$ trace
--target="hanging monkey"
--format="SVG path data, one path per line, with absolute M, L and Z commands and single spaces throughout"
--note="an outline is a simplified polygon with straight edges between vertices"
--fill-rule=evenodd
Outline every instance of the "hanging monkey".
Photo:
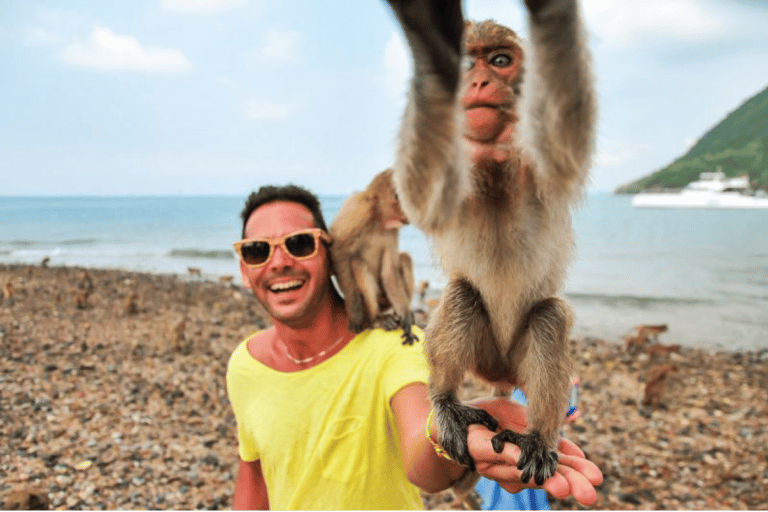
M 351 196 L 345 201 L 329 228 L 332 239 L 331 255 L 338 282 L 344 297 L 351 330 L 359 332 L 377 322 L 389 331 L 402 327 L 404 344 L 412 344 L 419 339 L 411 330 L 414 318 L 410 307 L 414 286 L 412 260 L 409 254 L 398 250 L 399 229 L 409 222 L 401 209 L 392 181 L 392 170 L 388 169 L 375 176 L 366 189 Z M 381 314 L 391 307 L 394 313 L 387 315 Z
M 450 280 L 425 330 L 425 349 L 431 369 L 429 391 L 438 427 L 438 441 L 452 458 L 475 470 L 467 445 L 467 426 L 477 422 L 496 432 L 499 423 L 488 412 L 461 404 L 456 395 L 467 369 L 492 384 L 499 395 L 507 395 L 514 386 L 522 387 L 528 395 L 527 430 L 521 434 L 506 430 L 493 436 L 493 449 L 500 453 L 505 442 L 514 442 L 521 450 L 518 467 L 526 484 L 532 477 L 538 486 L 555 473 L 560 425 L 566 414 L 571 375 L 568 338 L 573 316 L 569 305 L 558 296 L 573 247 L 570 210 L 580 199 L 594 145 L 596 101 L 577 0 L 524 0 L 529 14 L 530 43 L 524 52 L 514 31 L 490 21 L 464 24 L 460 0 L 389 0 L 414 55 L 415 72 L 400 134 L 400 145 L 394 167 L 394 179 L 404 212 L 411 222 L 429 235 Z

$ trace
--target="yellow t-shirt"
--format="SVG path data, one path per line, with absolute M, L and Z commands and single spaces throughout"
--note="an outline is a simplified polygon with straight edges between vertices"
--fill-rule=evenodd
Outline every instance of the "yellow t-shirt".
M 277 371 L 255 360 L 247 350 L 248 338 L 236 348 L 230 359 L 227 374 L 228 393 L 236 416 L 240 456 L 245 462 L 260 459 L 271 509 L 423 509 L 417 488 L 407 480 L 390 400 L 398 390 L 413 382 L 427 382 L 429 371 L 420 342 L 408 347 L 401 344 L 401 332 L 375 329 L 359 334 L 334 356 L 309 369 L 291 373 Z M 416 332 L 423 341 L 423 333 L 416 328 Z

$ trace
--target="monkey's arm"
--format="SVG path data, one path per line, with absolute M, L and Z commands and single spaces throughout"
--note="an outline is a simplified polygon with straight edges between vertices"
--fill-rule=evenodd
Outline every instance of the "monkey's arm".
M 462 199 L 462 193 L 468 188 L 468 177 L 459 170 L 468 167 L 461 162 L 460 130 L 462 111 L 456 106 L 460 79 L 461 35 L 464 27 L 460 1 L 436 1 L 390 0 L 413 53 L 415 68 L 411 91 L 401 127 L 400 145 L 394 166 L 394 180 L 403 210 L 410 222 L 427 232 L 439 232 L 450 221 Z
M 539 182 L 545 189 L 543 196 L 548 198 L 553 191 L 568 198 L 577 198 L 585 181 L 595 142 L 596 101 L 590 66 L 590 55 L 585 41 L 586 33 L 580 19 L 577 0 L 526 0 L 530 15 L 530 50 L 522 94 L 525 106 L 520 115 L 520 146 L 531 152 Z

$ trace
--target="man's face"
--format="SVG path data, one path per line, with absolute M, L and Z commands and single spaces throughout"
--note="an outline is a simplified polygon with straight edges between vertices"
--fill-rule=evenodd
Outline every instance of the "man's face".
M 241 273 L 244 286 L 251 289 L 273 319 L 294 327 L 303 327 L 312 323 L 324 301 L 330 300 L 329 289 L 330 268 L 328 254 L 325 246 L 320 243 L 317 253 L 308 259 L 296 260 L 281 246 L 276 246 L 269 261 L 260 268 L 247 267 L 241 260 Z M 245 238 L 278 237 L 304 229 L 315 227 L 310 210 L 303 205 L 294 202 L 279 201 L 266 204 L 256 209 L 250 216 L 246 224 Z

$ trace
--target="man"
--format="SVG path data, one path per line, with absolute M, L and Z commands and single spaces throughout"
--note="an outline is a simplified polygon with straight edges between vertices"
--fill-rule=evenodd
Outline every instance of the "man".
M 349 330 L 344 304 L 332 286 L 327 231 L 316 196 L 298 186 L 264 187 L 249 197 L 243 212 L 243 241 L 237 243 L 243 282 L 254 294 L 272 319 L 272 326 L 245 339 L 232 354 L 227 373 L 228 391 L 237 421 L 240 461 L 233 502 L 234 509 L 422 509 L 416 486 L 431 493 L 448 488 L 465 474 L 466 468 L 439 456 L 424 432 L 430 409 L 427 391 L 428 368 L 419 343 L 411 347 L 401 345 L 401 333 L 373 329 L 357 335 Z M 603 481 L 601 473 L 573 443 L 562 441 L 559 470 L 543 487 L 559 499 L 572 494 L 580 503 L 591 504 L 597 497 L 593 486 Z M 481 475 L 496 480 L 511 493 L 524 488 L 516 464 L 519 448 L 509 443 L 499 455 L 491 447 L 492 432 L 473 424 L 468 434 L 469 448 Z M 510 428 L 524 428 L 524 408 L 504 398 L 476 402 Z M 432 440 L 436 439 L 436 425 L 428 425 Z

